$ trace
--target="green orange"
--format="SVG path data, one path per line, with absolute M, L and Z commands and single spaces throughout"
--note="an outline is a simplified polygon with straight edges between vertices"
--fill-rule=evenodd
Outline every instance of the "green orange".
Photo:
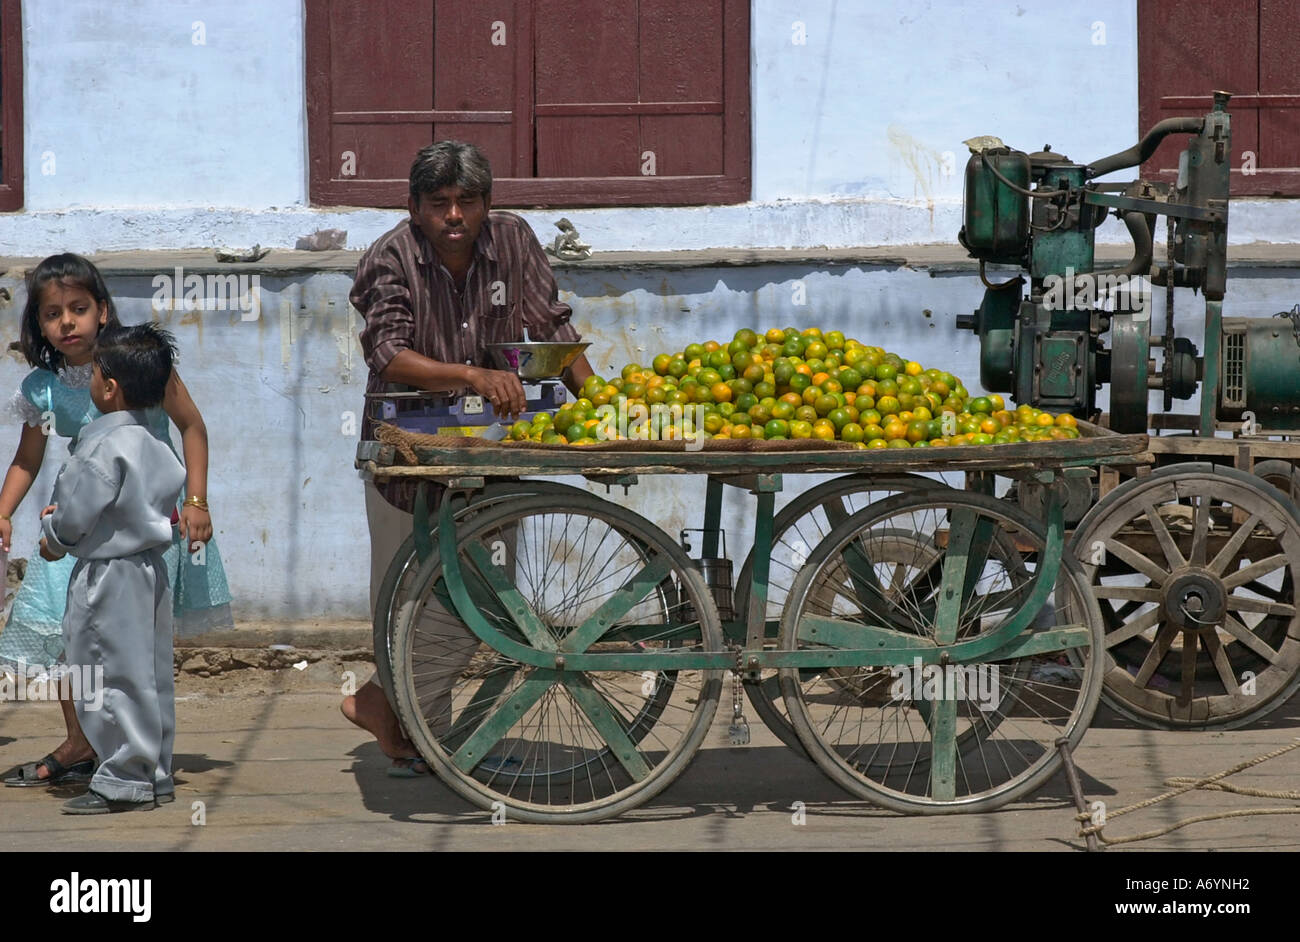
M 839 402 L 835 397 L 828 394 L 822 394 L 817 397 L 813 404 L 813 406 L 819 416 L 827 416 L 831 412 L 839 407 Z

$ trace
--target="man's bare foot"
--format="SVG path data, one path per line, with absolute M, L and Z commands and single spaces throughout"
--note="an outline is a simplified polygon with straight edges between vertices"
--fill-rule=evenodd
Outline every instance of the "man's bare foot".
M 88 741 L 79 737 L 66 739 L 51 753 L 56 761 L 66 769 L 78 763 L 95 758 L 95 753 Z M 38 764 L 36 773 L 38 778 L 42 780 L 50 778 L 50 769 L 43 764 Z
M 345 698 L 341 705 L 341 712 L 351 722 L 374 736 L 384 754 L 393 759 L 404 759 L 417 754 L 414 746 L 404 733 L 380 686 L 371 681 L 360 688 L 356 695 Z

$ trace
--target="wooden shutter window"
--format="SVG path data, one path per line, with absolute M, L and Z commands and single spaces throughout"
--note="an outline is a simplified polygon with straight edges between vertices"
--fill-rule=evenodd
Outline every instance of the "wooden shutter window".
M 307 83 L 312 201 L 323 205 L 405 206 L 408 166 L 417 149 L 436 139 L 457 138 L 480 145 L 493 165 L 495 206 L 697 204 L 745 201 L 750 196 L 749 63 L 749 6 L 747 0 L 478 0 L 389 0 L 381 20 L 369 5 L 343 0 L 307 0 Z
M 1209 5 L 1198 0 L 1144 0 L 1138 6 L 1139 113 L 1141 133 L 1164 118 L 1207 113 L 1211 109 L 1213 89 L 1232 92 L 1228 108 L 1233 120 L 1231 195 L 1300 197 L 1300 69 L 1295 65 L 1294 38 L 1300 34 L 1300 5 L 1290 0 L 1229 0 Z M 1143 177 L 1172 181 L 1176 179 L 1178 156 L 1187 143 L 1181 134 L 1169 137 L 1143 167 Z M 1247 154 L 1253 154 L 1253 166 L 1247 165 Z
M 0 0 L 0 211 L 16 211 L 23 207 L 23 71 L 21 16 L 21 0 Z

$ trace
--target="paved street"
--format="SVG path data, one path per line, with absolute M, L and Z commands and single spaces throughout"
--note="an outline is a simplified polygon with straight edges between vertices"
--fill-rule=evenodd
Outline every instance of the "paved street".
M 0 789 L 0 834 L 6 846 L 51 850 L 707 850 L 873 850 L 1069 851 L 1079 847 L 1063 775 L 1033 797 L 995 813 L 944 818 L 905 818 L 850 799 L 811 764 L 781 745 L 756 723 L 751 747 L 727 747 L 725 710 L 720 710 L 705 747 L 685 773 L 652 803 L 615 821 L 589 826 L 547 827 L 508 822 L 499 826 L 434 780 L 390 779 L 378 747 L 338 714 L 337 661 L 324 660 L 305 670 L 245 670 L 204 679 L 183 673 L 178 681 L 177 802 L 150 813 L 79 819 L 59 814 L 58 804 L 74 790 Z M 1168 733 L 1137 729 L 1102 708 L 1078 753 L 1086 795 L 1114 809 L 1158 794 L 1170 776 L 1204 776 L 1288 743 L 1300 733 L 1300 697 L 1256 728 L 1220 733 Z M 1300 850 L 1300 814 L 1220 819 L 1114 851 Z M 50 703 L 0 703 L 0 769 L 37 758 L 58 741 L 58 706 Z M 1234 808 L 1287 807 L 1288 802 L 1200 791 L 1119 819 L 1108 830 L 1115 836 L 1154 829 L 1189 816 Z M 1235 783 L 1266 789 L 1294 789 L 1300 780 L 1300 749 L 1233 777 Z M 806 807 L 806 825 L 791 823 L 796 800 Z M 203 802 L 206 824 L 194 824 L 196 800 Z M 340 665 L 368 678 L 369 664 Z

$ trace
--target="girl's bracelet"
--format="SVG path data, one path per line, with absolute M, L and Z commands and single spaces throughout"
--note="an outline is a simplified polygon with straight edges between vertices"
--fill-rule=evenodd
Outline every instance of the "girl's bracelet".
M 206 512 L 210 510 L 207 502 L 205 499 L 194 496 L 189 496 L 184 502 L 184 506 L 194 506 Z

